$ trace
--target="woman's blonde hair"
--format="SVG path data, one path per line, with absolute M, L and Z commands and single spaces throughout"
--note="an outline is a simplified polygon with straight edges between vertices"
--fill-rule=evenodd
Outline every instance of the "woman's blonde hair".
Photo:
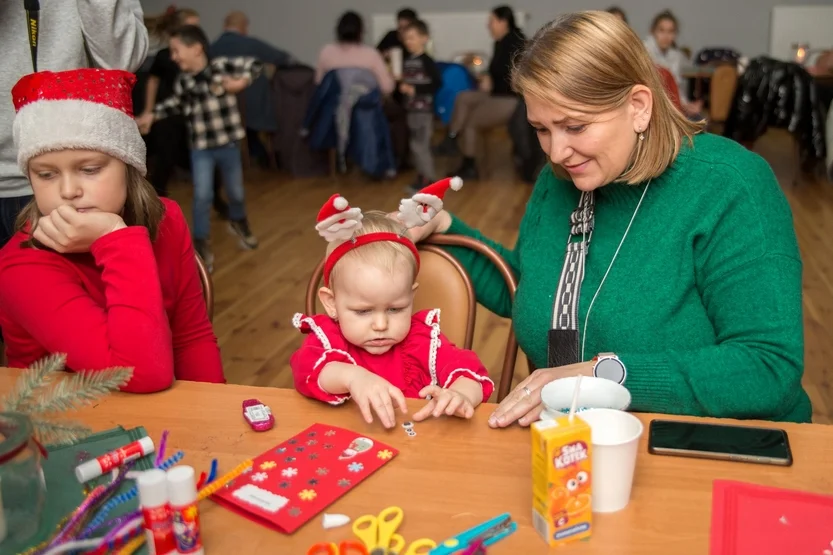
M 404 245 L 391 241 L 375 241 L 350 250 L 336 263 L 331 272 L 329 280 L 331 288 L 335 282 L 338 271 L 342 261 L 349 259 L 358 260 L 384 270 L 389 273 L 393 273 L 394 269 L 403 262 L 409 264 L 415 280 L 418 272 L 417 262 L 411 250 Z M 362 227 L 355 233 L 355 237 L 380 232 L 393 233 L 407 237 L 405 228 L 382 211 L 363 212 Z M 327 254 L 328 256 L 342 243 L 338 242 L 328 243 Z
M 516 59 L 512 74 L 513 87 L 518 93 L 547 102 L 554 102 L 553 92 L 571 101 L 569 108 L 589 114 L 600 114 L 620 107 L 627 101 L 634 85 L 644 85 L 653 92 L 653 102 L 649 126 L 644 132 L 644 140 L 639 140 L 629 166 L 617 180 L 630 184 L 638 184 L 662 174 L 675 160 L 685 139 L 691 142 L 694 135 L 704 130 L 705 122 L 692 122 L 675 107 L 665 91 L 658 71 L 642 42 L 630 26 L 613 14 L 599 11 L 586 11 L 561 16 L 540 29 Z M 568 178 L 565 171 L 553 164 L 553 169 L 558 176 Z
M 145 226 L 148 230 L 152 242 L 157 238 L 159 227 L 164 216 L 165 210 L 163 203 L 152 186 L 135 167 L 127 164 L 126 169 L 127 196 L 121 216 L 127 226 Z M 29 239 L 24 242 L 24 246 L 44 248 L 32 236 L 42 215 L 39 210 L 34 197 L 24 208 L 18 216 L 16 222 L 16 230 L 21 231 L 26 231 L 28 226 Z

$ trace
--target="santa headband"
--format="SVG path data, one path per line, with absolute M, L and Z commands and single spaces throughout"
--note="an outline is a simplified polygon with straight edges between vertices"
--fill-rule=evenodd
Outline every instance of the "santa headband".
M 316 229 L 327 242 L 343 241 L 326 259 L 323 273 L 324 285 L 329 287 L 329 277 L 336 263 L 348 252 L 363 245 L 380 241 L 388 241 L 401 244 L 409 248 L 415 257 L 418 270 L 420 261 L 416 246 L 407 236 L 389 232 L 375 232 L 356 237 L 354 233 L 361 228 L 363 216 L 359 207 L 351 207 L 346 199 L 338 194 L 333 194 L 322 207 L 318 214 Z M 426 224 L 443 209 L 444 194 L 450 189 L 456 191 L 464 185 L 460 177 L 449 177 L 434 183 L 422 189 L 410 198 L 401 200 L 397 217 L 406 230 Z
M 23 76 L 12 89 L 12 98 L 16 113 L 13 125 L 13 137 L 17 152 L 18 165 L 23 174 L 27 176 L 29 160 L 46 152 L 73 149 L 93 150 L 106 153 L 138 169 L 142 175 L 146 175 L 146 147 L 133 116 L 132 107 L 132 90 L 137 76 L 122 70 L 91 68 L 83 68 L 57 72 L 43 71 Z

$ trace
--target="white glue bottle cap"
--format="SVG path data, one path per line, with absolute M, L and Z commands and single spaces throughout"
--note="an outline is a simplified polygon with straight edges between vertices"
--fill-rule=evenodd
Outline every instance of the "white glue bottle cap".
M 143 507 L 151 508 L 165 505 L 168 501 L 168 497 L 167 476 L 165 471 L 160 469 L 152 469 L 140 473 L 136 480 L 138 489 L 140 504 Z
M 195 472 L 192 466 L 184 465 L 180 465 L 173 468 L 167 472 L 167 484 L 169 500 L 172 506 L 181 506 L 189 504 L 195 501 L 197 496 L 195 477 Z

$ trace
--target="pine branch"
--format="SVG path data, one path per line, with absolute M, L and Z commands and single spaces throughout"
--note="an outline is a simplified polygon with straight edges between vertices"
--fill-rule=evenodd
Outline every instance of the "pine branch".
M 48 385 L 55 374 L 63 369 L 66 361 L 66 355 L 61 353 L 48 356 L 34 363 L 21 374 L 12 390 L 7 396 L 3 404 L 6 411 L 11 412 L 27 412 L 28 405 L 34 400 L 34 396 L 37 390 Z
M 36 400 L 29 408 L 29 412 L 40 414 L 73 410 L 92 402 L 127 383 L 132 376 L 133 368 L 112 368 L 104 370 L 80 372 L 71 375 L 62 380 L 49 390 L 39 395 Z
M 93 432 L 90 428 L 76 422 L 68 421 L 58 423 L 52 421 L 37 419 L 32 420 L 35 433 L 41 443 L 45 445 L 51 445 L 70 444 L 89 436 Z

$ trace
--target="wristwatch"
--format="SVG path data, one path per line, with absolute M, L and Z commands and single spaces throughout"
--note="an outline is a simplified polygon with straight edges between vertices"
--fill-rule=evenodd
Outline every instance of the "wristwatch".
M 267 431 L 273 427 L 275 420 L 269 407 L 256 399 L 247 399 L 242 403 L 243 414 L 244 418 L 253 430 L 259 432 Z
M 592 359 L 594 363 L 593 372 L 593 376 L 610 380 L 620 384 L 624 383 L 627 374 L 625 364 L 613 353 L 601 353 Z

